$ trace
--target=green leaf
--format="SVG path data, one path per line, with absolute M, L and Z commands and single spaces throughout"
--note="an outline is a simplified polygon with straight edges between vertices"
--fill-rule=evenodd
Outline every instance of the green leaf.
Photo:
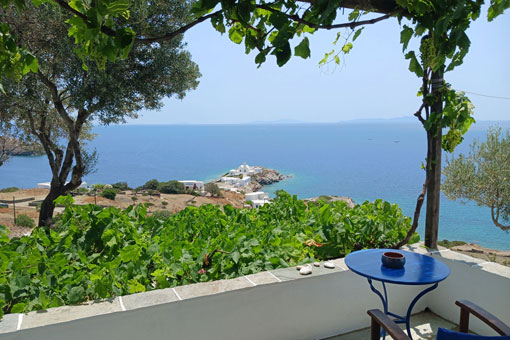
M 85 292 L 84 288 L 80 286 L 75 286 L 71 288 L 67 296 L 68 300 L 73 304 L 83 300 L 83 299 Z
M 14 305 L 11 310 L 11 313 L 20 313 L 24 312 L 26 304 L 24 303 L 18 303 Z
M 365 27 L 361 27 L 361 28 L 355 31 L 354 35 L 352 40 L 355 41 L 360 35 L 364 28 Z
M 272 54 L 276 56 L 277 60 L 277 65 L 281 67 L 287 63 L 291 56 L 291 52 L 290 45 L 287 41 L 279 48 L 274 50 Z
M 236 251 L 232 253 L 232 260 L 235 261 L 233 262 L 237 264 L 239 261 L 240 257 L 240 253 L 237 251 Z
M 116 31 L 115 40 L 115 44 L 118 48 L 122 49 L 126 48 L 131 47 L 134 42 L 135 34 L 135 32 L 130 28 L 124 28 Z
M 347 43 L 342 47 L 342 51 L 346 54 L 350 52 L 350 51 L 353 47 L 353 44 L 349 42 Z
M 403 47 L 403 52 L 407 49 L 408 45 L 409 42 L 414 32 L 412 28 L 411 28 L 406 25 L 404 25 L 404 27 L 402 31 L 401 30 L 400 42 L 402 43 Z
M 266 57 L 265 53 L 261 52 L 258 54 L 257 55 L 255 59 L 255 63 L 257 64 L 261 64 L 265 62 L 266 61 Z
M 130 262 L 137 259 L 139 257 L 140 251 L 140 247 L 137 245 L 129 245 L 121 249 L 119 253 L 122 261 L 125 262 Z
M 237 44 L 240 44 L 243 40 L 243 36 L 242 31 L 238 30 L 239 29 L 235 26 L 232 26 L 229 31 L 229 37 L 231 41 Z
M 423 75 L 423 69 L 418 61 L 414 52 L 415 51 L 409 51 L 405 56 L 406 59 L 410 59 L 409 70 L 414 73 L 419 77 L 422 77 Z
M 295 55 L 298 56 L 302 57 L 304 59 L 308 58 L 312 55 L 311 54 L 309 46 L 309 41 L 307 37 L 305 37 L 301 42 L 300 44 L 295 47 Z

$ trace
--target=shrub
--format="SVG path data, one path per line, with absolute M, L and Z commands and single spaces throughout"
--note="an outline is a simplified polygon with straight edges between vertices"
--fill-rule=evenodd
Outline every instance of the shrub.
M 23 214 L 16 216 L 15 224 L 21 227 L 34 227 L 35 225 L 34 221 L 28 216 L 24 214 Z
M 164 206 L 167 206 L 168 204 L 168 202 L 167 201 L 163 201 L 160 203 Z
M 158 180 L 154 179 L 147 181 L 143 186 L 144 189 L 148 189 L 157 190 L 159 185 L 159 184 Z
M 236 209 L 228 204 L 221 208 L 211 204 L 187 208 L 163 220 L 148 216 L 146 206 L 140 205 L 123 210 L 112 207 L 104 208 L 93 205 L 73 206 L 71 197 L 58 197 L 57 203 L 67 206 L 54 230 L 36 227 L 30 236 L 5 241 L 0 226 L 0 280 L 2 284 L 0 304 L 0 318 L 3 311 L 14 313 L 41 309 L 88 300 L 107 298 L 154 289 L 154 284 L 159 289 L 206 281 L 232 278 L 269 270 L 341 257 L 358 248 L 387 247 L 403 239 L 411 225 L 410 218 L 404 216 L 398 206 L 380 200 L 359 204 L 351 210 L 345 202 L 320 203 L 316 206 L 308 206 L 295 196 L 280 192 L 276 199 L 258 209 Z M 53 299 L 42 299 L 32 292 L 43 291 Z M 53 277 L 50 285 L 42 285 L 49 276 Z M 105 274 L 105 268 L 112 268 Z
M 173 180 L 172 181 L 164 182 L 159 183 L 159 185 L 157 189 L 162 193 L 169 194 L 181 194 L 185 193 L 185 187 L 183 183 Z
M 120 191 L 130 190 L 130 187 L 129 187 L 127 182 L 119 182 L 112 184 L 112 187 Z
M 212 183 L 206 183 L 204 189 L 205 187 L 205 191 L 210 193 L 213 196 L 221 196 L 221 191 L 217 184 L 210 182 Z
M 131 197 L 131 198 L 134 202 L 138 200 L 138 197 L 134 196 Z
M 78 194 L 86 194 L 90 191 L 86 188 L 78 188 L 74 191 Z
M 1 193 L 6 193 L 15 192 L 19 190 L 19 188 L 15 187 L 7 187 L 0 190 Z
M 439 245 L 444 247 L 449 248 L 457 246 L 464 245 L 467 243 L 463 241 L 455 241 L 457 240 L 452 241 L 446 240 L 441 240 L 443 241 L 438 241 L 438 243 Z
M 172 213 L 168 210 L 157 210 L 159 211 L 155 211 L 152 215 L 154 218 L 161 219 L 165 220 L 171 217 L 172 215 Z
M 112 200 L 116 200 L 115 199 L 117 192 L 117 190 L 112 188 L 108 188 L 110 189 L 105 189 L 100 195 L 105 198 Z
M 95 184 L 91 185 L 92 188 L 96 190 L 100 190 L 105 188 L 105 184 L 102 184 L 98 183 L 100 184 Z

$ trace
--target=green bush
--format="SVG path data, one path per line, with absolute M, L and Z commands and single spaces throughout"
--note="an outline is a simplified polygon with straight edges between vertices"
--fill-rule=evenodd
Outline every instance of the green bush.
M 350 209 L 345 202 L 321 202 L 317 205 L 308 206 L 296 197 L 280 191 L 272 203 L 256 209 L 236 209 L 230 206 L 203 205 L 199 207 L 189 207 L 164 219 L 148 215 L 146 208 L 142 205 L 121 210 L 113 207 L 103 208 L 95 205 L 73 206 L 71 197 L 60 197 L 56 202 L 66 206 L 60 221 L 54 229 L 35 228 L 31 236 L 9 239 L 0 226 L 0 317 L 3 312 L 18 313 L 151 290 L 177 286 L 191 283 L 233 278 L 249 274 L 344 256 L 355 249 L 381 247 L 387 247 L 403 239 L 411 225 L 410 218 L 403 215 L 399 207 L 383 201 L 365 202 Z
M 116 189 L 110 188 L 108 189 L 106 189 L 102 192 L 101 192 L 100 196 L 111 200 L 115 200 L 115 198 L 118 192 Z
M 185 186 L 183 183 L 173 180 L 172 181 L 164 182 L 160 182 L 157 188 L 159 192 L 167 194 L 181 194 L 185 193 Z
M 138 200 L 138 197 L 134 196 L 131 197 L 132 201 L 134 201 L 134 202 Z
M 19 190 L 19 188 L 15 187 L 5 187 L 7 188 L 0 189 L 1 194 L 2 193 L 6 193 L 15 192 Z
M 100 184 L 95 184 L 91 185 L 92 188 L 96 190 L 101 190 L 105 188 L 105 184 L 102 184 L 98 183 Z
M 130 187 L 129 187 L 127 182 L 118 182 L 113 184 L 112 183 L 112 188 L 116 189 L 120 191 L 130 190 Z
M 35 226 L 33 219 L 28 216 L 24 214 L 21 214 L 17 216 L 15 222 L 16 225 L 22 227 L 30 227 L 30 228 Z
M 172 214 L 170 211 L 166 210 L 160 210 L 156 211 L 151 215 L 155 218 L 159 219 L 166 220 L 172 216 Z
M 217 184 L 212 182 L 210 183 L 206 183 L 204 187 L 205 191 L 210 193 L 213 196 L 221 196 L 221 191 Z
M 438 241 L 438 243 L 439 245 L 447 248 L 451 248 L 457 246 L 464 245 L 467 243 L 463 241 L 457 241 L 441 240 L 443 241 Z
M 158 188 L 159 183 L 158 180 L 154 179 L 148 181 L 143 185 L 143 189 L 148 189 L 157 190 Z
M 164 206 L 167 206 L 168 204 L 168 202 L 167 201 L 163 201 L 160 203 Z

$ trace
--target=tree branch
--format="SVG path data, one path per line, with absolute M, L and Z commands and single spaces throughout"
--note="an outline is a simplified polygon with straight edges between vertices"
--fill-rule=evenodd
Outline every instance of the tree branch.
M 510 229 L 510 225 L 508 226 L 503 225 L 500 223 L 499 222 L 499 217 L 500 213 L 499 210 L 499 206 L 495 207 L 494 205 L 491 205 L 491 217 L 494 224 L 498 227 L 504 231 L 509 231 Z M 494 210 L 496 207 L 496 215 L 495 217 Z
M 366 20 L 360 21 L 355 21 L 346 23 L 327 25 L 321 25 L 310 22 L 297 15 L 290 15 L 279 10 L 273 8 L 267 5 L 258 5 L 255 7 L 269 11 L 273 13 L 278 13 L 283 15 L 292 20 L 316 29 L 324 29 L 328 30 L 340 28 L 347 28 L 347 27 L 352 29 L 359 26 L 370 24 L 374 24 L 380 21 L 390 18 L 394 13 L 389 13 L 377 18 L 373 19 Z
M 222 12 L 222 9 L 215 12 L 204 16 L 203 16 L 180 28 L 175 31 L 166 34 L 162 36 L 157 37 L 139 38 L 135 38 L 135 43 L 144 43 L 144 44 L 156 42 L 167 41 L 172 39 L 176 37 L 177 35 L 182 34 L 196 25 L 211 18 L 212 17 Z
M 391 247 L 393 249 L 398 249 L 409 242 L 411 238 L 415 232 L 418 226 L 419 219 L 421 210 L 425 197 L 429 180 L 428 175 L 426 175 L 426 178 L 422 188 L 422 190 L 417 200 L 414 214 L 413 219 L 412 225 L 404 239 Z
M 87 23 L 88 19 L 88 17 L 84 14 L 74 9 L 66 2 L 62 0 L 54 0 L 60 7 L 73 14 L 79 17 L 86 23 Z M 102 24 L 101 29 L 103 33 L 113 37 L 115 37 L 116 33 L 114 30 L 107 26 L 103 25 Z

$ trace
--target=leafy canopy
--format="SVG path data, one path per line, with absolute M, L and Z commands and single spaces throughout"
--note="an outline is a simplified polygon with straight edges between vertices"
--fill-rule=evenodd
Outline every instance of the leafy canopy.
M 486 141 L 482 142 L 476 140 L 471 146 L 471 150 L 468 155 L 460 154 L 457 158 L 448 159 L 447 165 L 444 169 L 444 181 L 442 185 L 442 190 L 448 198 L 453 200 L 462 199 L 471 200 L 482 206 L 488 206 L 491 210 L 491 216 L 494 224 L 503 230 L 510 230 L 510 225 L 505 226 L 503 222 L 510 224 L 510 131 L 502 132 L 500 127 L 488 129 Z

